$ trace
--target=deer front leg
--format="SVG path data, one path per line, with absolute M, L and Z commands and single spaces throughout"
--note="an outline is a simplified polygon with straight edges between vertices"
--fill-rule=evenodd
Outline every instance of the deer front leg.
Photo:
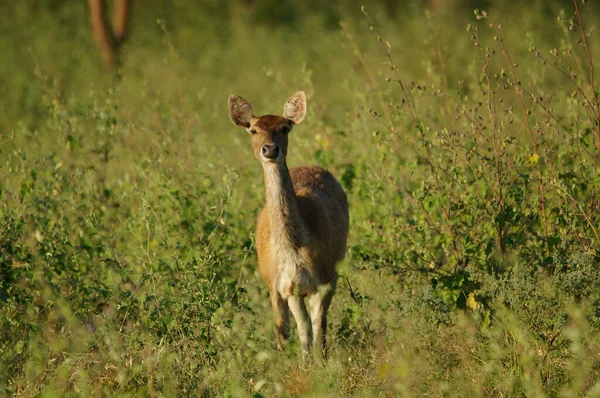
M 274 290 L 273 289 L 270 293 L 271 304 L 276 315 L 277 343 L 278 350 L 284 350 L 286 343 L 286 341 L 289 337 L 289 307 L 287 301 L 283 299 L 279 293 Z
M 297 324 L 303 355 L 303 359 L 306 359 L 309 352 L 310 352 L 312 341 L 312 329 L 308 313 L 303 297 L 293 295 L 288 297 L 288 304 Z
M 117 0 L 114 2 L 113 21 L 113 29 L 115 41 L 117 46 L 121 45 L 125 39 L 127 34 L 127 25 L 129 13 L 129 0 Z
M 114 47 L 112 41 L 112 33 L 107 25 L 104 12 L 105 8 L 104 0 L 88 0 L 90 20 L 94 39 L 100 49 L 103 60 L 106 65 L 113 65 L 115 61 Z
M 327 313 L 336 289 L 337 279 L 337 274 L 330 283 L 320 286 L 318 290 L 314 295 L 310 297 L 309 302 L 312 325 L 314 336 L 313 342 L 315 347 L 320 346 L 320 353 L 322 358 L 326 358 L 327 354 L 326 340 L 327 318 Z

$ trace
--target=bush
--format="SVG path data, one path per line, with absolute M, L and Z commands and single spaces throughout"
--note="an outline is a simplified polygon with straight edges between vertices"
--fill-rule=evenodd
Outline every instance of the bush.
M 271 16 L 267 2 L 209 4 L 205 10 L 180 1 L 169 8 L 156 2 L 133 13 L 131 40 L 125 44 L 123 64 L 112 74 L 102 70 L 80 17 L 84 6 L 55 1 L 42 6 L 28 2 L 6 7 L 2 26 L 15 29 L 0 42 L 10 62 L 2 63 L 7 77 L 0 141 L 0 389 L 6 395 L 187 395 L 220 396 L 271 395 L 600 396 L 600 297 L 599 208 L 600 112 L 596 81 L 595 5 L 552 3 L 519 5 L 503 2 L 470 18 L 458 8 L 450 17 L 412 5 L 402 9 L 385 2 L 361 14 L 334 1 L 324 10 L 311 1 Z M 318 163 L 332 170 L 349 194 L 352 224 L 347 260 L 339 266 L 341 276 L 329 320 L 330 357 L 323 363 L 301 364 L 295 337 L 285 352 L 274 351 L 274 324 L 267 293 L 255 265 L 253 225 L 264 200 L 260 167 L 253 158 L 248 140 L 227 121 L 226 97 L 235 92 L 253 101 L 257 114 L 276 112 L 285 98 L 300 88 L 308 94 L 309 117 L 290 137 L 289 165 Z M 14 49 L 27 47 L 31 58 L 23 62 Z

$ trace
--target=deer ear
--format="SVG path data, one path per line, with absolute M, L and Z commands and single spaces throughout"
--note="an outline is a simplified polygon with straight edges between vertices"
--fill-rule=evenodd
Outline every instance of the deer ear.
M 245 100 L 239 96 L 231 95 L 228 101 L 229 112 L 229 116 L 231 120 L 235 125 L 246 128 L 249 128 L 251 119 L 254 117 L 252 108 L 250 104 Z
M 283 116 L 290 120 L 294 122 L 294 124 L 299 124 L 303 120 L 306 115 L 306 97 L 304 91 L 299 91 L 291 96 L 284 105 L 284 111 Z

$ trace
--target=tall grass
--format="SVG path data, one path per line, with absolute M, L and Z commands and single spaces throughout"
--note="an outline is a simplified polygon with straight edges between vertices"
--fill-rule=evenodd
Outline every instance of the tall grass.
M 439 396 L 600 396 L 599 152 L 598 64 L 594 4 L 544 3 L 515 6 L 509 2 L 471 14 L 441 15 L 412 6 L 394 13 L 380 5 L 345 10 L 335 4 L 322 11 L 310 2 L 276 17 L 244 3 L 208 4 L 204 10 L 179 1 L 170 7 L 137 8 L 119 70 L 102 69 L 84 21 L 85 6 L 56 1 L 43 5 L 27 1 L 4 7 L 0 48 L 7 57 L 1 64 L 3 86 L 0 147 L 0 385 L 1 394 L 23 396 L 107 395 L 194 396 L 348 395 Z M 248 137 L 233 127 L 227 118 L 227 96 L 236 93 L 252 101 L 258 114 L 278 112 L 288 95 L 302 88 L 308 95 L 308 119 L 290 136 L 290 165 L 317 163 L 331 169 L 348 191 L 352 218 L 349 251 L 329 316 L 330 357 L 323 363 L 302 366 L 294 337 L 287 352 L 276 352 L 268 296 L 255 266 L 254 221 L 264 200 L 260 167 L 252 156 Z

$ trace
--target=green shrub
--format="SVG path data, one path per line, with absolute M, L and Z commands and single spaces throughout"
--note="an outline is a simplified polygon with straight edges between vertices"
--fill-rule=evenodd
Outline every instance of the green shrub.
M 3 63 L 3 113 L 0 120 L 0 388 L 4 395 L 29 396 L 111 395 L 192 396 L 350 395 L 437 396 L 600 396 L 600 271 L 599 234 L 600 141 L 595 30 L 597 6 L 556 2 L 519 5 L 506 1 L 470 16 L 460 6 L 451 16 L 422 10 L 415 1 L 403 8 L 384 1 L 368 10 L 333 1 L 326 7 L 311 1 L 271 14 L 271 1 L 211 3 L 202 9 L 182 1 L 134 8 L 131 39 L 125 45 L 122 65 L 113 74 L 100 67 L 84 22 L 85 6 L 54 0 L 45 5 L 29 2 L 1 6 Z M 230 125 L 225 98 L 235 92 L 253 101 L 257 115 L 277 111 L 292 91 L 305 90 L 310 108 L 306 122 L 290 135 L 290 165 L 318 163 L 334 171 L 349 195 L 352 223 L 347 259 L 339 267 L 341 276 L 329 320 L 330 357 L 323 363 L 301 364 L 294 336 L 285 352 L 275 351 L 274 323 L 266 290 L 256 268 L 253 227 L 263 199 L 261 168 L 252 155 L 248 137 Z

